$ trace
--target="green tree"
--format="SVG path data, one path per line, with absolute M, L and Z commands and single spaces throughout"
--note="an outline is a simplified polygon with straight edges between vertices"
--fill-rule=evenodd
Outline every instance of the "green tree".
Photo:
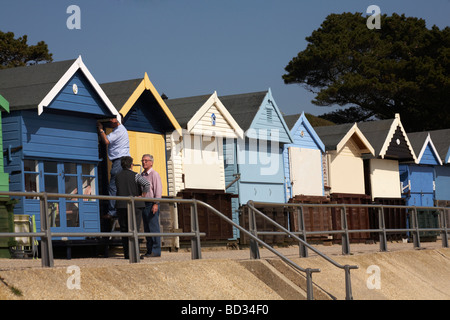
M 4 33 L 0 31 L 0 69 L 37 64 L 41 62 L 49 62 L 53 61 L 52 54 L 49 53 L 47 44 L 43 41 L 38 42 L 36 45 L 27 45 L 27 35 L 15 39 L 13 32 Z
M 353 119 L 357 121 L 374 117 L 378 119 L 393 118 L 395 113 L 400 113 L 403 124 L 408 131 L 418 131 L 445 128 L 450 128 L 450 28 L 439 29 L 435 26 L 428 30 L 423 19 L 394 14 L 381 16 L 381 29 L 368 29 L 366 24 L 367 18 L 360 13 L 330 14 L 316 31 L 306 38 L 308 44 L 305 50 L 298 53 L 285 68 L 286 73 L 282 76 L 286 84 L 297 83 L 316 94 L 313 103 L 319 106 L 351 106 L 360 111 L 354 114 L 364 115 L 363 119 Z

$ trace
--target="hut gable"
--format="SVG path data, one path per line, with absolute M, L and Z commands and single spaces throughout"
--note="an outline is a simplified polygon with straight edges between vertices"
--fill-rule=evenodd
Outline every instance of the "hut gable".
M 133 130 L 142 132 L 157 133 L 164 133 L 168 131 L 176 130 L 181 132 L 181 127 L 168 107 L 150 80 L 146 72 L 143 78 L 107 83 L 100 85 L 115 106 L 120 114 L 124 115 L 124 124 L 128 130 Z
M 429 132 L 418 132 L 414 133 L 407 133 L 410 140 L 414 150 L 417 156 L 416 164 L 436 165 L 442 165 L 442 161 L 436 148 L 432 140 Z
M 266 94 L 249 128 L 246 134 L 249 138 L 271 140 L 275 140 L 281 143 L 292 143 L 293 141 L 290 132 L 278 107 L 273 97 L 270 88 Z M 267 131 L 267 136 L 264 137 L 264 132 Z
M 431 131 L 429 132 L 434 145 L 438 153 L 443 164 L 450 164 L 450 129 L 444 129 L 442 130 L 437 130 Z
M 118 116 L 118 112 L 89 71 L 83 62 L 81 56 L 75 60 L 70 60 L 24 67 L 1 70 L 0 75 L 0 87 L 5 96 L 9 101 L 13 110 L 36 109 L 37 107 L 39 115 L 43 113 L 45 108 L 84 113 L 90 113 L 100 115 L 107 113 Z
M 221 101 L 217 95 L 215 91 L 187 123 L 187 131 L 192 134 L 212 136 L 229 137 L 227 138 L 243 137 L 243 131 Z
M 375 121 L 359 122 L 358 126 L 362 132 L 374 148 L 375 156 L 384 159 L 391 159 L 401 161 L 416 161 L 416 156 L 406 133 L 401 122 L 399 114 L 396 114 L 394 119 L 381 120 Z

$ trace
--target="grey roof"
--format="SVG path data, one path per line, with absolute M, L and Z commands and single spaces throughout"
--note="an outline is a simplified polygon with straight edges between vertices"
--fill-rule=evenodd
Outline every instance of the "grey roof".
M 76 60 L 75 59 L 63 61 L 43 64 L 39 64 L 30 66 L 5 69 L 0 70 L 0 92 L 3 96 L 10 104 L 10 110 L 37 108 L 38 105 L 65 73 Z
M 293 115 L 284 115 L 284 119 L 286 124 L 287 125 L 289 130 L 293 130 L 292 129 L 298 120 L 300 118 L 301 114 L 295 114 Z
M 314 129 L 321 140 L 324 144 L 327 151 L 332 150 L 336 150 L 337 145 L 353 126 L 355 123 L 346 123 L 348 124 L 343 124 L 331 126 L 325 126 L 315 127 Z
M 436 149 L 443 162 L 445 161 L 445 158 L 450 148 L 450 129 L 441 129 L 443 130 L 438 130 L 430 131 L 431 138 Z
M 218 97 L 244 132 L 249 129 L 262 103 L 264 98 L 267 94 L 267 91 L 261 91 L 257 92 L 222 96 Z
M 428 135 L 428 132 L 427 132 L 423 131 L 425 132 L 420 132 L 408 133 L 408 137 L 412 147 L 416 155 L 419 155 L 421 151 L 426 139 Z M 434 145 L 434 140 L 433 143 Z
M 203 95 L 190 97 L 171 99 L 165 100 L 166 104 L 182 128 L 187 129 L 187 124 L 194 115 L 200 108 L 211 96 L 211 94 Z
M 358 122 L 357 125 L 358 127 L 372 146 L 374 149 L 376 157 L 377 155 L 378 157 L 384 144 L 394 119 L 388 119 L 386 120 L 381 120 L 362 122 Z
M 232 95 L 222 96 L 218 97 L 221 102 L 230 113 L 234 119 L 244 131 L 249 128 L 267 92 L 268 91 L 258 92 Z M 211 94 L 207 95 L 203 95 L 183 98 L 169 99 L 165 101 L 167 105 L 179 123 L 182 128 L 186 128 L 189 121 L 199 109 L 211 96 Z
M 108 97 L 117 110 L 120 111 L 120 110 L 133 93 L 141 82 L 143 81 L 142 77 L 141 79 L 135 79 L 106 83 L 100 85 L 102 89 Z

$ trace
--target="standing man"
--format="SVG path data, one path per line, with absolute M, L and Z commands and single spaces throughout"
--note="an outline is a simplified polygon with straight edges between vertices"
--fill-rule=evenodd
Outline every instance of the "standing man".
M 117 196 L 128 196 L 139 197 L 147 194 L 150 189 L 150 183 L 140 175 L 132 170 L 133 164 L 133 158 L 126 156 L 121 158 L 121 166 L 123 170 L 117 174 L 116 178 L 117 192 Z M 128 221 L 127 200 L 118 200 L 116 204 L 120 229 L 121 232 L 128 232 Z M 136 201 L 134 204 L 135 208 L 136 228 L 139 232 L 142 218 L 142 211 L 146 204 L 142 201 Z M 129 259 L 129 253 L 128 238 L 123 236 L 122 241 L 125 259 Z
M 120 159 L 125 156 L 130 156 L 129 149 L 129 139 L 127 130 L 116 118 L 110 119 L 110 126 L 114 129 L 110 134 L 106 135 L 101 122 L 97 122 L 97 126 L 101 140 L 107 147 L 108 158 L 112 163 L 110 174 L 110 179 L 108 187 L 108 192 L 109 196 L 116 196 L 117 189 L 115 180 L 116 176 L 122 169 Z M 110 200 L 109 202 L 108 213 L 109 217 L 115 218 L 116 216 L 115 200 Z
M 150 183 L 150 191 L 143 197 L 150 198 L 162 198 L 162 184 L 160 176 L 153 168 L 153 164 L 154 160 L 152 155 L 148 154 L 144 154 L 142 158 L 142 165 L 144 170 L 141 175 Z M 160 210 L 158 202 L 145 202 L 145 207 L 143 212 L 144 232 L 159 233 L 160 231 L 160 227 L 159 218 Z M 147 252 L 143 257 L 161 257 L 161 241 L 160 237 L 147 237 Z

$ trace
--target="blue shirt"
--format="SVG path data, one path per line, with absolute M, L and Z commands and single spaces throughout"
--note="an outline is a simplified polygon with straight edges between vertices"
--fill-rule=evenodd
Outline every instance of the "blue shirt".
M 108 141 L 110 142 L 108 148 L 108 156 L 111 161 L 118 159 L 125 156 L 130 156 L 129 151 L 129 140 L 128 133 L 124 125 L 119 125 L 118 127 L 114 128 L 112 132 L 107 136 Z

